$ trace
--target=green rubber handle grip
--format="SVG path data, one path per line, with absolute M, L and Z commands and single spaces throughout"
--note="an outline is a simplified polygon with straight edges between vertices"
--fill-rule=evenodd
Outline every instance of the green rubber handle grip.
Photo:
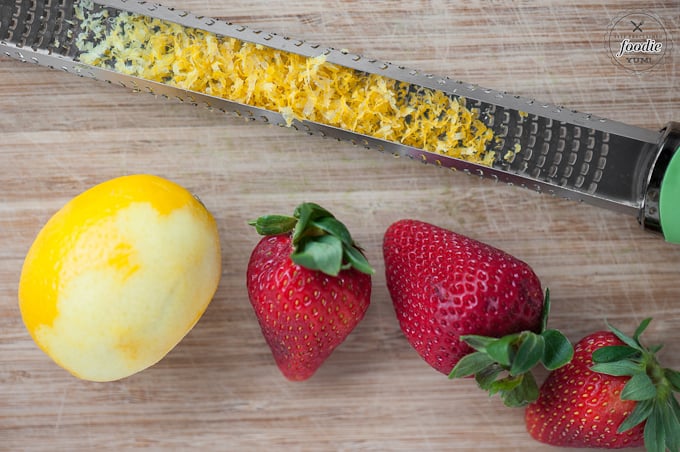
M 662 232 L 665 240 L 671 243 L 680 244 L 680 131 L 676 129 L 679 124 L 675 123 L 668 126 L 670 127 L 665 141 L 666 151 L 671 152 L 672 156 L 665 170 L 661 183 L 659 195 L 659 218 Z
M 659 210 L 662 232 L 666 241 L 674 243 L 680 244 L 680 152 L 676 152 L 670 162 L 665 172 L 661 187 L 659 201 Z

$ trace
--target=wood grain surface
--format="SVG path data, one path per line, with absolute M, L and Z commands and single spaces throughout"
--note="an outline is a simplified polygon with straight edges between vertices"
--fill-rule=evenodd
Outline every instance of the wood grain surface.
M 473 381 L 452 381 L 428 367 L 409 346 L 399 329 L 384 282 L 381 248 L 382 233 L 393 220 L 409 217 L 432 222 L 500 247 L 531 264 L 553 296 L 553 325 L 575 341 L 609 321 L 630 332 L 647 315 L 655 318 L 646 335 L 649 342 L 666 342 L 662 358 L 669 367 L 680 368 L 680 249 L 641 229 L 634 218 L 443 170 L 283 128 L 255 123 L 0 57 L 0 450 L 282 450 L 558 450 L 535 443 L 525 431 L 522 410 L 511 410 L 476 389 Z M 327 0 L 166 0 L 164 4 L 300 38 L 561 105 L 655 130 L 669 120 L 680 120 L 680 7 L 677 1 L 582 0 L 548 1 L 475 0 L 353 1 Z M 17 287 L 23 258 L 39 229 L 67 200 L 95 184 L 117 176 L 141 172 L 157 174 L 176 181 L 198 194 L 218 220 L 223 249 L 223 277 L 210 307 L 194 329 L 164 360 L 146 371 L 114 383 L 95 383 L 79 381 L 57 366 L 36 347 L 23 326 L 17 304 Z M 263 339 L 246 294 L 244 274 L 249 255 L 258 238 L 246 221 L 266 212 L 288 213 L 301 201 L 316 201 L 332 210 L 348 225 L 377 269 L 371 305 L 364 320 L 312 379 L 302 383 L 289 383 L 280 374 Z M 612 63 L 603 43 L 610 23 L 617 15 L 642 8 L 662 19 L 676 48 L 656 69 L 636 75 Z

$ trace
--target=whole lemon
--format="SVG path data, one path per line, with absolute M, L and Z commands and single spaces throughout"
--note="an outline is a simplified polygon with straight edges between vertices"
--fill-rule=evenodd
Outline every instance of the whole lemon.
M 71 200 L 50 219 L 38 234 L 25 259 L 19 285 L 19 305 L 25 326 L 38 346 L 58 364 L 79 378 L 95 381 L 110 381 L 124 378 L 147 368 L 162 359 L 196 324 L 214 295 L 221 275 L 221 258 L 218 231 L 214 218 L 201 202 L 183 187 L 163 178 L 150 175 L 131 175 L 110 180 L 85 191 Z

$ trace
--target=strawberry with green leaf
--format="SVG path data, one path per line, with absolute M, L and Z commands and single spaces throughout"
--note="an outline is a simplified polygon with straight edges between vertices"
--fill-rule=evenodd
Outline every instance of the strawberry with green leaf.
M 474 350 L 459 337 L 467 335 L 499 337 L 524 331 L 539 331 L 544 300 L 540 281 L 528 264 L 501 250 L 453 231 L 417 220 L 403 219 L 392 224 L 385 232 L 383 242 L 386 282 L 401 329 L 410 344 L 431 367 L 447 375 L 461 358 Z
M 538 400 L 527 407 L 525 416 L 527 428 L 532 437 L 541 442 L 560 447 L 592 447 L 613 449 L 644 445 L 649 452 L 679 451 L 680 445 L 680 406 L 674 393 L 680 392 L 680 372 L 661 367 L 656 356 L 662 346 L 647 347 L 641 343 L 640 337 L 652 319 L 645 319 L 631 337 L 610 325 L 608 331 L 599 331 L 588 335 L 576 344 L 574 357 L 569 364 L 552 372 L 541 387 Z
M 548 371 L 562 367 L 572 359 L 573 347 L 567 338 L 558 330 L 546 328 L 550 306 L 549 290 L 546 290 L 540 333 L 527 330 L 507 335 L 500 338 L 474 335 L 463 335 L 460 339 L 476 350 L 460 359 L 449 375 L 450 379 L 474 376 L 479 387 L 493 395 L 498 393 L 506 406 L 513 407 L 524 406 L 538 399 L 539 389 L 532 371 L 540 362 Z
M 307 380 L 346 338 L 362 319 L 370 303 L 372 268 L 344 225 L 325 209 L 315 203 L 303 203 L 296 208 L 293 215 L 268 215 L 249 222 L 263 236 L 252 252 L 247 269 L 247 290 L 264 337 L 280 370 L 287 379 L 295 381 Z

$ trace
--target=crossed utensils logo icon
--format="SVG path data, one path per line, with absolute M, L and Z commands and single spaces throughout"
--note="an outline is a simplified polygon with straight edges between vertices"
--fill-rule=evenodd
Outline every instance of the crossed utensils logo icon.
M 630 20 L 631 24 L 633 24 L 634 28 L 633 29 L 633 33 L 637 31 L 642 32 L 644 31 L 641 28 L 641 27 L 644 23 L 644 21 L 640 21 L 639 24 L 632 20 Z

